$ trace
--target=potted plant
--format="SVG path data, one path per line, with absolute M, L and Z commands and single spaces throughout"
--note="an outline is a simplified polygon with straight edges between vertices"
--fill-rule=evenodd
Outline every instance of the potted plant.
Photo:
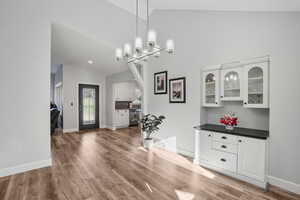
M 141 122 L 141 127 L 143 132 L 145 136 L 144 141 L 143 139 L 143 144 L 145 148 L 151 148 L 153 145 L 153 137 L 152 137 L 155 132 L 159 130 L 159 124 L 160 126 L 165 118 L 166 117 L 162 116 L 163 115 L 157 117 L 157 116 L 150 114 L 148 114 L 144 116 L 143 117 L 140 122 Z
M 234 113 L 228 113 L 230 114 L 226 114 L 221 118 L 220 119 L 220 123 L 224 125 L 225 125 L 225 129 L 229 130 L 233 130 L 235 125 L 236 126 L 237 126 L 237 122 L 238 118 L 236 117 Z

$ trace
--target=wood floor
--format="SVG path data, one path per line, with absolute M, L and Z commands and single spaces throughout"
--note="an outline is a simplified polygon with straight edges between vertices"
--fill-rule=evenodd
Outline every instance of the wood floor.
M 50 199 L 55 200 L 104 200 L 108 199 L 113 200 L 233 200 L 239 199 L 244 200 L 277 200 L 300 199 L 297 195 L 290 194 L 273 187 L 271 192 L 267 192 L 253 186 L 230 178 L 192 164 L 191 160 L 176 154 L 157 149 L 148 151 L 141 147 L 138 135 L 137 128 L 130 128 L 117 131 L 101 130 L 52 136 L 52 152 L 53 166 L 8 177 L 0 178 L 0 200 L 46 200 Z

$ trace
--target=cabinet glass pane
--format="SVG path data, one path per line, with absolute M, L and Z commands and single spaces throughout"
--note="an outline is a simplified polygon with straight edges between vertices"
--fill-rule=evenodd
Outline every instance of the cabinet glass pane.
M 240 78 L 238 73 L 234 71 L 230 71 L 232 72 L 228 72 L 225 76 L 224 83 L 224 97 L 240 97 Z
M 84 125 L 95 124 L 95 120 L 96 116 L 95 117 L 96 101 L 96 90 L 93 88 L 83 88 L 83 123 Z
M 254 67 L 248 71 L 248 104 L 263 104 L 263 70 L 259 67 Z
M 216 84 L 215 75 L 211 73 L 207 75 L 205 79 L 205 93 L 206 97 L 205 99 L 206 103 L 210 104 L 214 104 L 216 101 L 216 95 L 215 97 L 216 91 Z

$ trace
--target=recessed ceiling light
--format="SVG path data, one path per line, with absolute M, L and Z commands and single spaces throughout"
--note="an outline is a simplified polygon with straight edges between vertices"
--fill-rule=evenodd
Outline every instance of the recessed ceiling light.
M 88 60 L 88 64 L 92 65 L 94 62 L 92 60 Z

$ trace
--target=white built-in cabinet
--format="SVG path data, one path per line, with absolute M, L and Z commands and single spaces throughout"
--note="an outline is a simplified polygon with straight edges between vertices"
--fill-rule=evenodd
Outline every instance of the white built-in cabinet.
M 269 108 L 269 57 L 261 57 L 263 58 L 247 60 L 242 62 L 234 63 L 234 65 L 219 65 L 219 68 L 213 67 L 209 67 L 205 68 L 202 72 L 202 105 L 205 107 L 219 107 L 223 105 L 222 102 L 229 101 L 239 101 L 243 102 L 244 107 L 249 108 Z
M 209 107 L 217 107 L 221 106 L 220 97 L 220 71 L 218 70 L 212 70 L 214 71 L 203 72 L 203 98 L 203 105 Z
M 121 82 L 119 83 L 114 83 L 113 86 L 113 99 L 116 101 L 131 101 L 135 100 L 136 97 L 135 92 L 136 86 L 134 82 Z
M 266 156 L 266 140 L 256 139 L 245 137 L 239 137 L 238 140 L 239 141 L 238 148 L 238 168 L 237 173 L 263 182 L 265 181 L 266 164 L 265 166 L 266 159 L 265 154 Z
M 243 99 L 243 84 L 242 80 L 243 76 L 243 72 L 242 74 L 243 68 L 241 67 L 235 67 L 237 68 L 226 69 L 222 69 L 221 72 L 221 100 L 224 101 L 242 101 Z
M 266 159 L 267 149 L 267 139 L 259 139 L 216 132 L 201 130 L 195 130 L 195 148 L 194 163 L 205 167 L 210 168 L 225 174 L 259 186 L 265 188 L 267 183 L 266 176 L 267 163 Z
M 268 108 L 269 102 L 269 63 L 267 62 L 260 62 L 262 63 L 250 64 L 249 64 L 244 67 L 244 89 L 245 87 L 244 96 L 244 106 L 247 107 L 252 108 L 250 107 L 257 108 Z
M 137 98 L 135 92 L 136 88 L 136 84 L 132 81 L 128 81 L 126 82 L 122 82 L 114 83 L 113 86 L 113 96 L 112 101 L 113 99 L 112 106 L 113 120 L 112 125 L 113 129 L 127 127 L 129 126 L 129 109 L 117 110 L 115 108 L 115 101 L 133 101 Z
M 123 109 L 125 110 L 115 110 L 114 115 L 114 119 L 113 123 L 114 127 L 128 127 L 129 125 L 129 110 L 127 109 Z

